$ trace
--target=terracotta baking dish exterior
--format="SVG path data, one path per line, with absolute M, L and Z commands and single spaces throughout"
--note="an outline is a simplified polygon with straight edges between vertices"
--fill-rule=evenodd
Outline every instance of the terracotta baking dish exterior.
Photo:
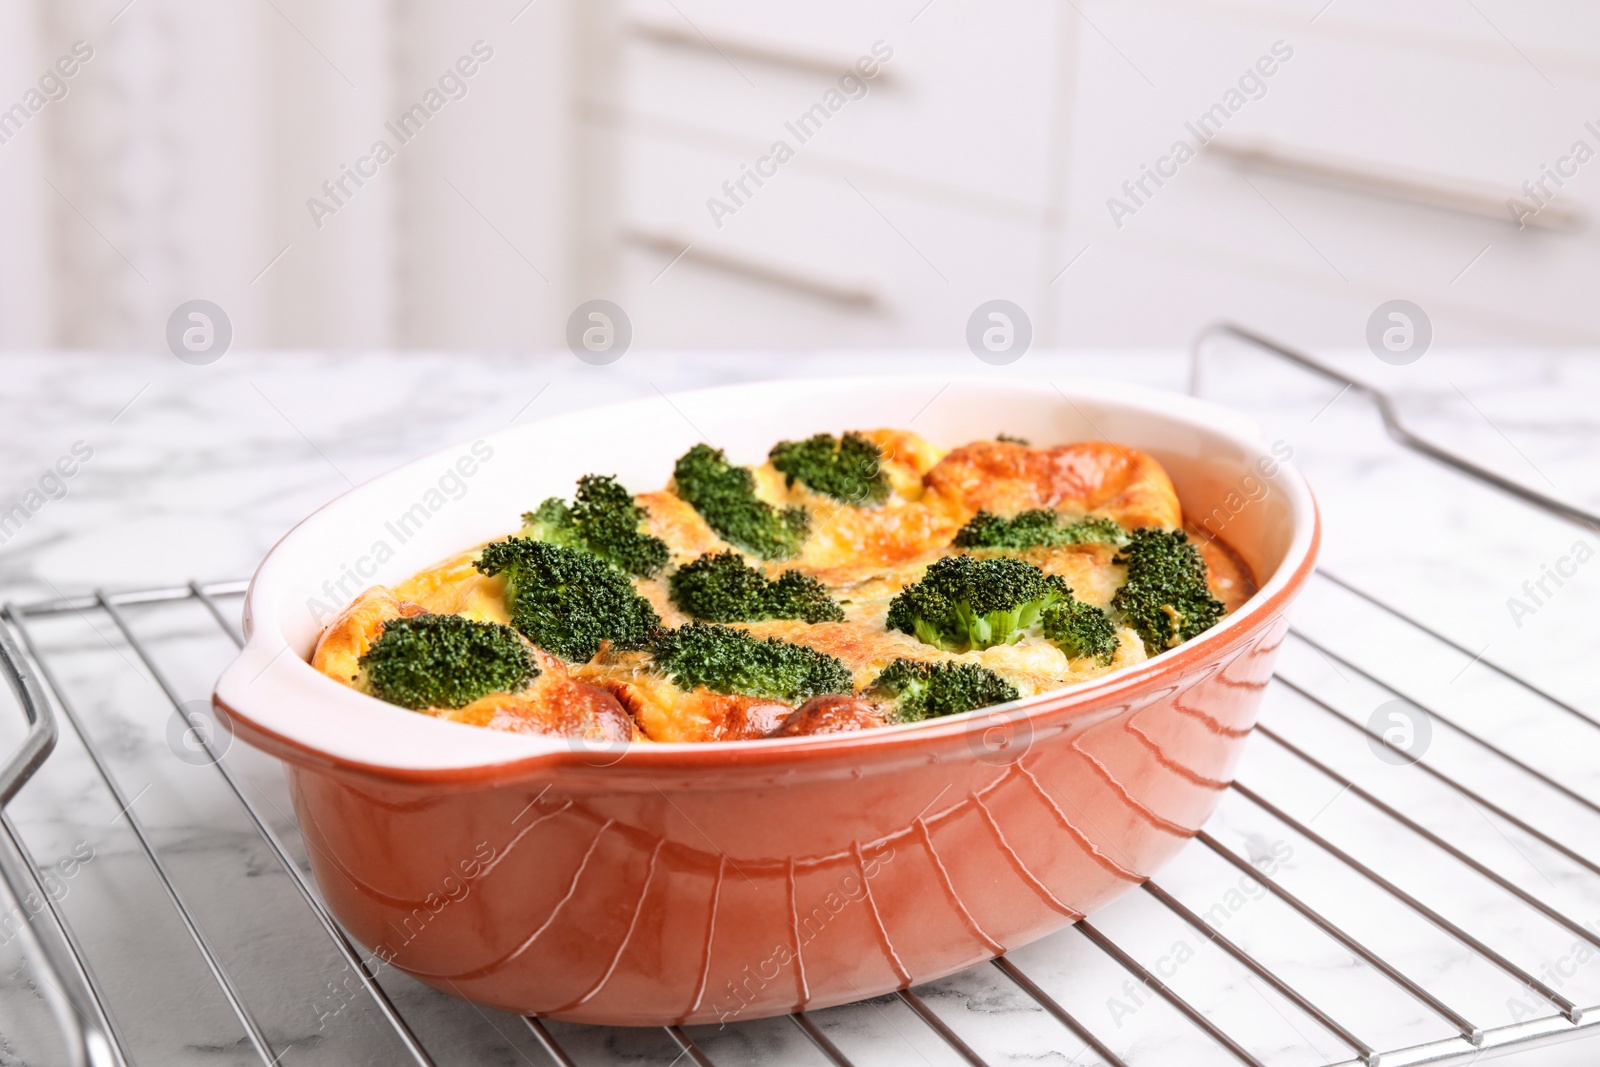
M 1299 473 L 1274 457 L 1251 423 L 1193 399 L 1118 386 L 1001 381 L 944 382 L 897 378 L 759 383 L 592 409 L 509 430 L 405 466 L 341 497 L 294 528 L 263 561 L 247 594 L 247 646 L 219 679 L 214 700 L 240 736 L 283 760 L 316 880 L 332 913 L 375 957 L 449 993 L 511 1011 L 603 1024 L 669 1024 L 744 1019 L 849 1002 L 940 977 L 1029 942 L 1089 914 L 1139 884 L 1184 846 L 1215 808 L 1252 729 L 1292 602 L 1313 569 L 1320 534 L 1315 502 Z M 386 705 L 320 676 L 306 662 L 323 621 L 368 583 L 392 584 L 440 558 L 512 530 L 520 512 L 590 471 L 613 472 L 638 491 L 665 484 L 673 459 L 704 434 L 741 462 L 758 462 L 776 439 L 864 426 L 906 426 L 945 446 L 1005 432 L 1045 443 L 1104 438 L 1146 449 L 1168 468 L 1190 517 L 1204 517 L 1251 565 L 1262 588 L 1244 608 L 1189 645 L 1078 687 L 944 720 L 829 737 L 603 749 L 452 724 Z

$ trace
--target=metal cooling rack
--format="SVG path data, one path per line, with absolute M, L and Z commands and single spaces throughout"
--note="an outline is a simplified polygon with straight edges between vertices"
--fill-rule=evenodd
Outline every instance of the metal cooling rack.
M 176 676 L 214 676 L 240 638 L 235 619 L 245 583 L 229 581 L 6 605 L 0 613 L 0 657 L 28 724 L 25 740 L 0 771 L 0 873 L 13 898 L 44 902 L 31 919 L 30 973 L 63 1024 L 68 1062 L 95 1066 L 167 1061 L 127 1035 L 129 982 L 101 979 L 96 968 L 117 950 L 115 934 L 45 891 L 51 879 L 8 806 L 28 783 L 48 777 L 61 719 L 117 816 L 177 931 L 162 953 L 184 961 L 216 988 L 206 1032 L 232 1031 L 233 1042 L 172 1037 L 175 1049 L 206 1048 L 231 1063 L 465 1063 L 464 1048 L 497 1050 L 501 1062 L 821 1063 L 1002 1063 L 1054 1054 L 1070 1064 L 1418 1065 L 1467 1063 L 1492 1052 L 1552 1043 L 1600 1028 L 1600 974 L 1571 976 L 1547 955 L 1568 944 L 1600 950 L 1600 926 L 1575 902 L 1600 900 L 1600 803 L 1570 776 L 1488 735 L 1455 709 L 1414 697 L 1421 685 L 1391 664 L 1373 666 L 1303 629 L 1291 630 L 1250 759 L 1212 823 L 1162 876 L 1088 920 L 981 968 L 860 1004 L 728 1026 L 625 1031 L 502 1016 L 451 1000 L 394 973 L 374 974 L 319 899 L 281 788 L 237 762 L 266 757 L 230 750 L 183 699 Z M 249 848 L 285 887 L 256 899 L 268 925 L 320 947 L 342 990 L 333 1026 L 357 1032 L 341 1044 L 324 1042 L 328 1015 L 310 1039 L 285 1020 L 284 1001 L 315 1002 L 320 988 L 284 992 L 286 965 L 264 963 L 235 936 L 243 915 L 195 905 L 194 894 L 233 894 L 238 872 L 195 864 L 141 811 L 127 781 L 129 732 L 171 730 L 166 713 L 119 719 L 84 711 L 98 675 L 78 662 L 87 647 L 114 651 L 152 681 L 201 746 L 213 783 L 259 839 Z M 1596 718 L 1334 573 L 1320 572 L 1313 593 L 1421 650 L 1487 668 L 1549 751 L 1595 742 Z M 1225 334 L 1371 397 L 1396 441 L 1524 504 L 1597 531 L 1600 518 L 1511 482 L 1410 433 L 1387 398 L 1312 358 L 1226 325 L 1201 338 Z M 1326 685 L 1329 668 L 1345 682 L 1419 706 L 1435 728 L 1434 749 L 1414 761 Z M 81 641 L 50 642 L 39 630 L 64 621 L 84 631 Z M 1502 992 L 1522 1006 L 1508 1022 L 1495 1008 Z M 180 1011 L 156 1030 L 196 1025 Z M 195 788 L 196 777 L 180 777 L 163 788 Z M 1394 751 L 1394 767 L 1371 756 Z

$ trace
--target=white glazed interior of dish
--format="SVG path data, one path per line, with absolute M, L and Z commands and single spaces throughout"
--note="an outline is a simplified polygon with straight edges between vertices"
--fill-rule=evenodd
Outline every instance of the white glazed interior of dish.
M 905 427 L 946 448 L 1003 432 L 1044 444 L 1103 439 L 1143 449 L 1163 464 L 1175 483 L 1187 516 L 1207 515 L 1229 496 L 1256 497 L 1218 532 L 1250 564 L 1262 589 L 1250 602 L 1196 642 L 1219 642 L 1287 582 L 1314 544 L 1315 505 L 1299 472 L 1274 457 L 1256 425 L 1218 406 L 1178 395 L 1119 385 L 1080 382 L 1058 389 L 1048 383 L 861 378 L 769 382 L 720 388 L 588 409 L 502 431 L 413 462 L 344 494 L 297 525 L 267 554 L 245 598 L 249 641 L 217 683 L 217 699 L 268 731 L 336 760 L 409 771 L 445 770 L 499 764 L 567 748 L 565 740 L 511 734 L 447 722 L 383 703 L 323 676 L 307 662 L 324 623 L 366 585 L 397 583 L 448 556 L 515 531 L 520 514 L 550 495 L 568 496 L 582 473 L 613 473 L 636 493 L 666 484 L 675 458 L 701 439 L 724 448 L 736 462 L 760 463 L 773 443 L 818 432 L 871 427 Z M 661 749 L 739 747 L 752 741 L 646 746 Z M 1143 664 L 1084 683 L 1098 692 Z M 900 733 L 938 727 L 937 722 L 886 729 Z M 374 553 L 381 542 L 394 554 L 378 565 Z M 1268 458 L 1277 469 L 1270 479 L 1260 473 Z M 818 743 L 802 737 L 760 744 Z

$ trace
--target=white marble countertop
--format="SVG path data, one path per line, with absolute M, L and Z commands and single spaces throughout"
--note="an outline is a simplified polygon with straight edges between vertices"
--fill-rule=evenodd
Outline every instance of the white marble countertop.
M 0 357 L 0 597 L 24 601 L 111 588 L 246 576 L 273 541 L 311 509 L 348 488 L 403 462 L 507 425 L 616 399 L 734 381 L 780 377 L 904 372 L 948 380 L 979 375 L 1072 381 L 1093 376 L 1183 390 L 1190 364 L 1182 352 L 1033 354 L 1006 368 L 988 367 L 964 353 L 688 356 L 631 354 L 610 367 L 589 366 L 567 355 L 233 353 L 210 366 L 188 366 L 165 354 L 16 354 Z M 1290 442 L 1325 508 L 1328 566 L 1373 588 L 1495 661 L 1525 671 L 1583 708 L 1600 708 L 1590 607 L 1600 595 L 1600 567 L 1583 571 L 1521 620 L 1507 604 L 1581 536 L 1600 546 L 1600 537 L 1523 510 L 1397 450 L 1382 434 L 1368 402 L 1317 379 L 1238 352 L 1219 351 L 1207 364 L 1205 393 L 1259 418 L 1270 438 Z M 1600 352 L 1433 352 L 1412 367 L 1386 367 L 1364 351 L 1325 357 L 1394 392 L 1417 429 L 1534 488 L 1600 511 Z M 46 855 L 65 848 L 92 821 L 109 870 L 143 861 L 109 832 L 81 755 L 65 750 L 52 760 L 52 782 L 29 785 L 15 807 L 25 832 Z M 47 1023 L 15 944 L 0 945 L 0 1065 L 35 1061 Z M 200 802 L 154 797 L 151 816 L 163 842 L 197 864 L 211 851 L 248 855 L 229 830 L 207 827 Z M 86 878 L 74 918 L 112 938 L 130 913 L 113 882 L 97 888 Z M 466 1062 L 524 1062 L 526 1046 L 498 1041 L 459 1011 L 438 1023 L 478 1050 Z M 1600 1038 L 1504 1061 L 1535 1067 L 1595 1062 Z M 167 759 L 167 749 L 117 734 L 122 772 L 137 787 L 142 759 Z M 246 1062 L 230 1036 L 211 1047 L 191 1042 L 168 1062 Z M 271 766 L 241 756 L 246 780 L 282 793 Z M 649 1062 L 663 1050 L 644 1044 L 632 1051 L 607 1044 L 608 1062 Z M 174 979 L 173 1000 L 185 1021 L 204 1012 Z M 146 699 L 130 676 L 106 701 Z M 160 1021 L 135 1023 L 145 1042 L 159 1045 Z M 201 671 L 179 683 L 203 699 L 208 680 Z M 270 961 L 275 949 L 264 941 L 248 948 Z M 1600 901 L 1589 901 L 1589 919 L 1600 922 Z M 127 953 L 149 950 L 129 934 Z M 1051 1058 L 1066 1064 L 1077 1046 Z

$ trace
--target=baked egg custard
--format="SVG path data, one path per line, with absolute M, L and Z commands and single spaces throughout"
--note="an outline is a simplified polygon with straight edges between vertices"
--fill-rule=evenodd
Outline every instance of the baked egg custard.
M 1063 688 L 1155 656 L 1210 628 L 1256 590 L 1250 570 L 1223 542 L 1186 524 L 1171 480 L 1150 455 L 1105 441 L 1038 447 L 1007 437 L 943 450 L 907 430 L 881 429 L 779 442 L 762 465 L 744 468 L 704 443 L 679 457 L 667 488 L 636 494 L 607 474 L 582 477 L 570 498 L 553 497 L 525 514 L 517 532 L 436 564 L 396 586 L 367 588 L 326 627 L 311 664 L 338 682 L 417 713 L 486 728 L 594 741 L 701 742 L 846 732 L 949 715 Z

